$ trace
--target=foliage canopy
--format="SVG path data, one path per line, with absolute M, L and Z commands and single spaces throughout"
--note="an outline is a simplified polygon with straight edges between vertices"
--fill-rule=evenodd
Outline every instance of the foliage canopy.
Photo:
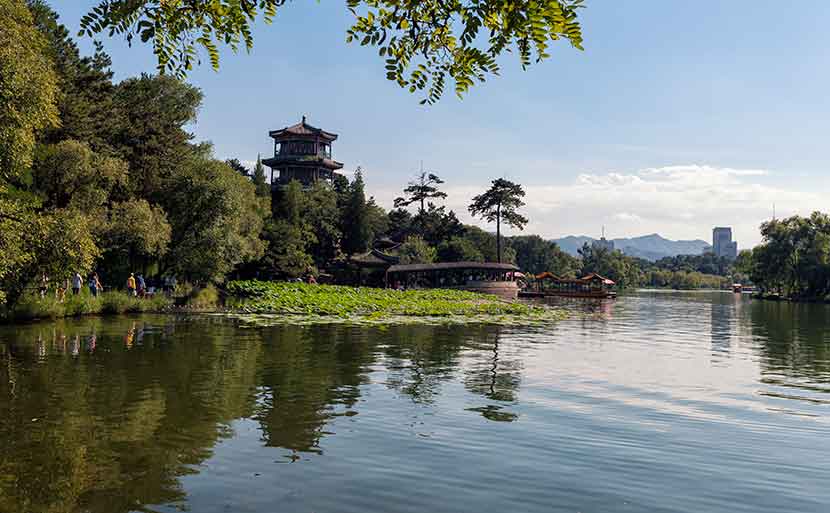
M 548 58 L 551 43 L 563 39 L 578 49 L 582 49 L 582 34 L 577 15 L 585 0 L 538 0 L 534 1 L 490 0 L 347 0 L 347 6 L 355 21 L 347 31 L 346 41 L 377 47 L 379 56 L 385 60 L 386 76 L 404 89 L 425 94 L 422 103 L 434 103 L 442 97 L 449 80 L 453 82 L 455 94 L 461 97 L 474 84 L 500 72 L 498 57 L 507 52 L 516 52 L 523 68 Z M 286 0 L 101 0 L 81 21 L 81 33 L 91 37 L 100 32 L 124 36 L 130 44 L 136 36 L 144 43 L 150 43 L 157 58 L 159 72 L 183 76 L 200 62 L 200 51 L 206 52 L 213 69 L 219 68 L 219 45 L 223 44 L 236 51 L 242 47 L 249 51 L 253 46 L 252 24 L 260 17 L 267 23 L 271 23 L 279 10 L 285 6 Z

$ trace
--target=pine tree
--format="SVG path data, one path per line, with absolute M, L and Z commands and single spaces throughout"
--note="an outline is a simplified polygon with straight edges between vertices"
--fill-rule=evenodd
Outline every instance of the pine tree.
M 472 216 L 481 217 L 489 222 L 496 222 L 497 252 L 497 261 L 501 264 L 502 258 L 501 235 L 500 231 L 502 223 L 521 230 L 528 221 L 525 217 L 518 213 L 517 209 L 525 205 L 522 199 L 525 195 L 521 185 L 500 178 L 492 181 L 491 189 L 480 195 L 475 196 L 468 209 Z
M 350 185 L 348 199 L 342 219 L 343 225 L 343 237 L 341 244 L 344 253 L 351 255 L 362 253 L 368 250 L 372 242 L 373 236 L 370 225 L 369 214 L 365 193 L 365 186 L 362 176 L 362 171 L 358 167 L 354 179 Z
M 265 197 L 271 195 L 271 188 L 267 181 L 264 167 L 262 163 L 261 157 L 258 153 L 257 161 L 252 175 L 252 179 L 255 186 L 257 196 Z

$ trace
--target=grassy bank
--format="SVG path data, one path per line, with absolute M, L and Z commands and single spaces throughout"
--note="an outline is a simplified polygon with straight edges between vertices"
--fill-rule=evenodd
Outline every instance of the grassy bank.
M 501 299 L 495 296 L 463 291 L 439 289 L 401 291 L 389 289 L 277 282 L 237 281 L 228 284 L 226 306 L 243 313 L 261 313 L 381 319 L 397 317 L 466 317 L 481 320 L 487 317 L 536 320 L 557 320 L 562 317 L 561 312 L 542 306 Z
M 78 295 L 68 294 L 63 302 L 58 301 L 52 294 L 42 298 L 38 295 L 27 295 L 23 297 L 9 310 L 0 311 L 0 319 L 7 322 L 22 321 L 38 319 L 52 319 L 92 314 L 113 314 L 151 312 L 159 312 L 169 308 L 172 302 L 167 298 L 160 296 L 143 299 L 128 296 L 126 293 L 117 291 L 106 292 L 96 297 L 85 291 Z

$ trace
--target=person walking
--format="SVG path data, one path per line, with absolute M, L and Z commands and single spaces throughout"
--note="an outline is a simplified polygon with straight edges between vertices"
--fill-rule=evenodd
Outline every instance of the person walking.
M 95 291 L 94 295 L 97 297 L 98 294 L 103 292 L 103 287 L 100 281 L 99 277 L 97 273 L 93 273 L 93 277 L 95 285 Z
M 63 283 L 56 288 L 56 298 L 58 302 L 63 303 L 65 299 L 65 293 L 69 290 L 70 284 L 70 278 L 64 278 Z
M 72 278 L 72 291 L 73 295 L 79 295 L 82 284 L 82 279 L 81 275 L 77 272 L 75 272 Z
M 48 290 L 49 276 L 44 272 L 41 277 L 40 288 L 40 294 L 41 298 L 45 298 Z
M 146 288 L 146 284 L 142 274 L 138 274 L 137 279 L 137 295 L 142 298 L 145 296 Z
M 93 297 L 97 297 L 98 292 L 96 278 L 95 274 L 91 274 L 88 280 L 88 284 L 91 294 Z
M 127 280 L 127 285 L 128 295 L 131 296 L 135 296 L 136 292 L 136 280 L 133 273 L 132 272 Z

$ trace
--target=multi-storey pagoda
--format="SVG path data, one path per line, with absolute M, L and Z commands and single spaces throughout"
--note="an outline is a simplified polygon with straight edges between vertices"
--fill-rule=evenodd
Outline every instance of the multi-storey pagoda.
M 337 139 L 337 134 L 331 133 L 307 124 L 305 115 L 300 123 L 281 129 L 268 132 L 274 140 L 274 157 L 263 160 L 263 164 L 271 168 L 271 177 L 272 191 L 276 192 L 293 180 L 297 180 L 305 187 L 309 187 L 320 180 L 331 181 L 335 175 L 335 171 L 342 168 L 343 164 L 332 159 L 331 154 L 331 143 Z M 274 176 L 276 170 L 278 175 Z

